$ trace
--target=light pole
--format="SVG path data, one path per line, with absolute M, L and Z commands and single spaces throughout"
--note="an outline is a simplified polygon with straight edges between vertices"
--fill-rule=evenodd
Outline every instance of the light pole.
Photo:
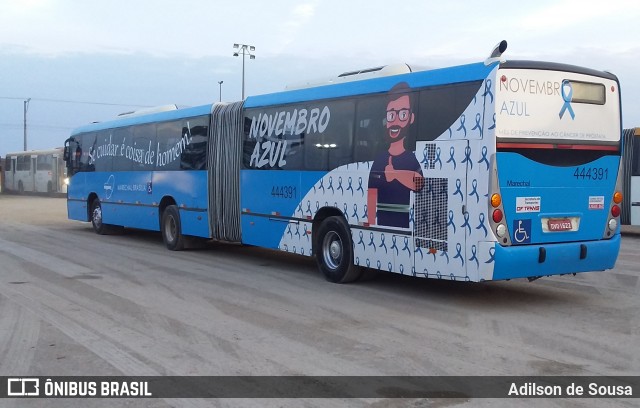
M 24 115 L 24 151 L 27 151 L 27 114 L 29 103 L 31 99 L 32 98 L 27 98 L 29 99 L 24 100 L 24 111 L 23 109 Z
M 219 87 L 219 102 L 221 102 L 221 92 L 223 81 L 218 81 Z
M 245 56 L 248 55 L 251 59 L 255 59 L 255 55 L 251 53 L 255 51 L 255 46 L 241 44 L 234 44 L 234 49 L 238 50 L 232 56 L 239 56 L 241 53 L 243 57 L 242 60 L 243 60 L 242 69 L 242 100 L 244 100 L 245 94 Z

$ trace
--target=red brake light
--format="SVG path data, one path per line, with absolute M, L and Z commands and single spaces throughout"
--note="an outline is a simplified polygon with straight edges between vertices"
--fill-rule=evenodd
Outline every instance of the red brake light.
M 495 209 L 492 214 L 492 218 L 495 223 L 497 223 L 501 222 L 503 218 L 503 214 L 501 210 L 499 209 Z
M 621 210 L 619 206 L 615 205 L 611 207 L 611 215 L 614 217 L 619 217 L 621 212 Z

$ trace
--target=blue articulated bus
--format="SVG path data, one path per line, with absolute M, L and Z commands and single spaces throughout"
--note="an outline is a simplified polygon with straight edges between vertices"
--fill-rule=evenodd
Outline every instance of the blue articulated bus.
M 65 155 L 71 180 L 68 191 L 68 218 L 92 223 L 98 234 L 128 227 L 160 231 L 168 249 L 181 250 L 189 240 L 200 238 L 236 242 L 315 257 L 320 270 L 330 282 L 356 281 L 364 267 L 414 276 L 467 281 L 489 281 L 613 269 L 620 246 L 619 221 L 622 192 L 620 172 L 621 144 L 620 92 L 617 78 L 610 73 L 561 64 L 527 61 L 505 61 L 502 56 L 507 44 L 503 41 L 485 62 L 447 68 L 416 71 L 405 65 L 402 73 L 384 68 L 344 74 L 329 84 L 252 97 L 240 102 L 125 116 L 110 122 L 92 124 L 75 130 L 66 143 Z

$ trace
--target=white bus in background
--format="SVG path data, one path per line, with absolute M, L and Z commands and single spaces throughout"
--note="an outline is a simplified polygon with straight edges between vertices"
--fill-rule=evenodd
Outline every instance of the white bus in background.
M 625 197 L 629 197 L 629 200 L 624 200 L 625 204 L 622 209 L 622 214 L 621 223 L 627 225 L 640 225 L 640 127 L 635 128 L 624 129 L 623 136 L 624 146 L 623 155 L 624 171 L 625 175 L 623 188 Z
M 33 193 L 67 193 L 66 172 L 65 165 L 63 159 L 63 149 L 59 148 L 46 150 L 37 150 L 13 153 L 8 153 L 5 158 L 4 175 L 4 187 L 2 191 L 22 193 L 26 192 Z

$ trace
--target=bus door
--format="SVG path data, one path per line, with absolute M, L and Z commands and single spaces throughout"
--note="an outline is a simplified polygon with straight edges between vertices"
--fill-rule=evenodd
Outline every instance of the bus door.
M 30 169 L 29 178 L 31 185 L 30 191 L 36 192 L 37 190 L 37 156 L 33 155 L 35 156 L 31 156 L 30 160 L 31 166 L 30 164 Z
M 58 192 L 61 190 L 58 164 L 59 162 L 59 155 L 55 153 L 52 157 L 50 175 L 49 179 L 52 184 L 52 188 L 50 192 Z
M 16 156 L 12 156 L 9 160 L 11 161 L 11 170 L 8 174 L 7 172 L 7 177 L 11 177 L 9 178 L 11 179 L 6 181 L 6 185 L 9 186 L 10 189 L 14 191 L 17 189 L 16 174 L 17 162 L 17 158 Z
M 413 219 L 413 232 L 415 244 L 414 253 L 415 275 L 460 280 L 466 276 L 466 243 L 468 232 L 472 222 L 467 211 L 467 175 L 470 159 L 469 140 L 444 140 L 423 143 L 419 142 L 416 147 L 416 157 L 420 159 L 424 181 L 424 186 L 414 194 L 414 199 L 412 215 Z

